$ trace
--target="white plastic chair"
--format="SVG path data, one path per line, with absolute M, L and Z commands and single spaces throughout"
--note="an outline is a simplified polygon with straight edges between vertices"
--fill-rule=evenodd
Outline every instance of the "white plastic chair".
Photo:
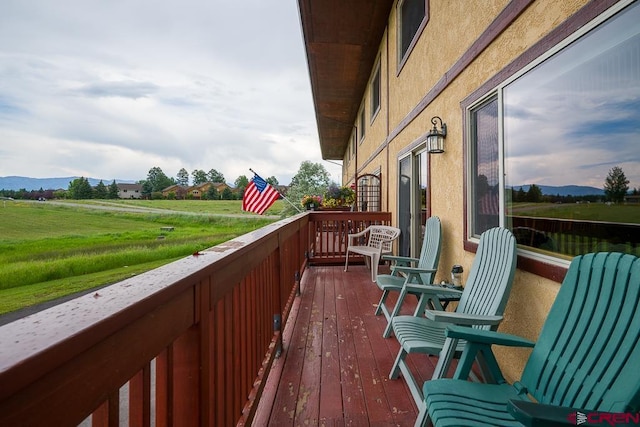
M 382 254 L 391 253 L 393 241 L 400 235 L 400 229 L 391 226 L 377 225 L 373 225 L 358 233 L 348 234 L 348 244 L 346 252 L 345 273 L 348 269 L 349 255 L 350 252 L 359 254 L 365 257 L 365 261 L 371 270 L 372 282 L 376 281 L 379 262 Z M 366 246 L 358 243 L 368 234 L 368 240 Z

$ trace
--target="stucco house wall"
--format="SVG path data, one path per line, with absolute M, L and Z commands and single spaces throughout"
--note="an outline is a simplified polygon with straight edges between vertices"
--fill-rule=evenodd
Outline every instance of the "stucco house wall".
M 430 214 L 439 216 L 443 224 L 443 247 L 439 270 L 445 272 L 457 263 L 470 268 L 475 254 L 465 248 L 465 158 L 465 113 L 462 103 L 495 75 L 510 67 L 511 62 L 590 2 L 586 0 L 539 0 L 531 2 L 429 0 L 429 20 L 406 62 L 399 69 L 397 58 L 397 2 L 392 6 L 386 30 L 378 48 L 378 60 L 381 65 L 381 109 L 370 123 L 370 83 L 360 104 L 366 110 L 367 124 L 364 141 L 357 141 L 356 158 L 351 154 L 353 137 L 344 158 L 343 183 L 348 184 L 357 176 L 379 170 L 383 173 L 383 208 L 398 213 L 398 160 L 402 155 L 422 143 L 431 126 L 430 118 L 440 116 L 447 123 L 446 153 L 429 157 L 430 189 L 429 194 Z M 559 287 L 559 283 L 519 269 L 500 330 L 536 339 Z M 518 378 L 530 351 L 517 349 L 500 349 L 497 357 L 508 379 Z M 516 3 L 527 4 L 518 17 L 500 16 L 508 5 Z M 491 29 L 497 19 L 511 21 L 503 30 L 492 34 Z M 483 50 L 478 50 L 478 39 L 491 40 Z M 353 129 L 360 127 L 359 114 Z M 468 63 L 460 64 L 460 58 L 466 58 Z M 374 68 L 369 81 L 373 78 Z

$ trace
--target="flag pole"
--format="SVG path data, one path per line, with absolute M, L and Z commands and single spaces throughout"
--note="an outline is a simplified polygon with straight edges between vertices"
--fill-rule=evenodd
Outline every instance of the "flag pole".
M 301 213 L 302 211 L 299 207 L 294 204 L 287 198 L 283 195 L 281 194 L 279 190 L 274 188 L 277 191 L 281 198 L 288 202 L 298 213 Z M 250 168 L 249 169 L 254 175 L 259 176 L 257 173 Z

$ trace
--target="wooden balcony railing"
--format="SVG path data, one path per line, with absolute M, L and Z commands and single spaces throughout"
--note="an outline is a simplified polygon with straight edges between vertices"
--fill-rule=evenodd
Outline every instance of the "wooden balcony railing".
M 94 426 L 119 425 L 122 418 L 131 426 L 214 426 L 248 424 L 253 418 L 267 375 L 281 343 L 280 327 L 286 320 L 308 261 L 339 261 L 344 233 L 374 222 L 389 223 L 389 213 L 311 212 L 281 221 L 202 252 L 0 327 L 0 426 L 69 426 L 87 423 Z
M 361 231 L 371 225 L 390 225 L 391 217 L 390 212 L 361 212 L 327 211 L 320 211 L 309 214 L 309 262 L 313 264 L 329 264 L 344 263 L 347 244 L 347 234 Z

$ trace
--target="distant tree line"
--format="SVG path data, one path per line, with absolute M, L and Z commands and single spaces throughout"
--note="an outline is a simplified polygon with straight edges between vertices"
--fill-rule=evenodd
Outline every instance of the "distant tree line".
M 604 196 L 600 194 L 575 196 L 571 195 L 562 196 L 558 194 L 554 195 L 543 195 L 539 186 L 532 184 L 526 192 L 523 187 L 510 189 L 507 195 L 514 202 L 545 203 L 565 203 L 588 202 L 600 202 L 605 201 L 615 203 L 623 203 L 625 195 L 640 195 L 640 189 L 635 188 L 630 191 L 629 182 L 621 168 L 617 166 L 610 170 L 603 186 L 604 192 Z
M 68 189 L 50 189 L 28 190 L 24 189 L 16 190 L 0 190 L 0 197 L 29 200 L 48 199 L 118 199 L 118 187 L 115 180 L 108 186 L 101 181 L 93 188 L 90 184 L 88 178 L 81 177 L 70 182 Z M 194 186 L 208 182 L 217 183 L 226 183 L 224 175 L 215 169 L 207 171 L 196 169 L 190 173 L 184 168 L 180 169 L 175 178 L 167 176 L 160 167 L 154 167 L 149 170 L 146 180 L 141 180 L 136 183 L 142 185 L 142 196 L 151 199 L 163 198 L 162 190 L 173 185 L 178 185 L 189 188 L 190 183 Z M 228 188 L 218 192 L 216 188 L 212 187 L 202 196 L 203 199 L 212 200 L 228 200 L 241 199 L 245 189 L 250 182 L 246 175 L 240 175 L 234 182 L 234 191 Z M 264 179 L 270 184 L 276 186 L 280 183 L 272 176 Z M 169 198 L 188 198 L 186 194 L 180 194 L 176 192 Z
M 640 195 L 640 189 L 636 188 L 630 191 L 629 182 L 621 168 L 617 166 L 611 169 L 608 174 L 603 185 L 604 194 L 580 195 L 548 195 L 543 194 L 541 188 L 535 184 L 530 185 L 527 191 L 523 187 L 506 189 L 506 199 L 514 203 L 566 203 L 589 202 L 600 202 L 623 203 L 625 195 Z M 476 181 L 476 196 L 478 200 L 488 194 L 492 194 L 497 197 L 499 189 L 497 185 L 490 186 L 486 176 L 480 175 Z
M 224 175 L 215 169 L 210 169 L 208 173 L 200 169 L 195 169 L 190 174 L 185 168 L 181 168 L 178 172 L 175 178 L 167 176 L 160 167 L 154 167 L 149 170 L 146 180 L 142 180 L 137 183 L 142 184 L 142 196 L 153 199 L 163 198 L 162 191 L 167 188 L 173 185 L 179 185 L 183 187 L 189 187 L 191 177 L 191 185 L 194 186 L 208 182 L 215 183 L 226 183 Z M 249 183 L 249 178 L 245 175 L 240 175 L 234 182 L 235 192 L 226 187 L 222 192 L 218 192 L 216 188 L 212 187 L 206 193 L 202 195 L 202 199 L 213 200 L 219 199 L 226 200 L 242 199 L 245 189 Z M 273 176 L 264 179 L 270 184 L 276 186 L 279 184 L 277 179 Z M 175 192 L 170 198 L 183 198 L 186 196 Z

